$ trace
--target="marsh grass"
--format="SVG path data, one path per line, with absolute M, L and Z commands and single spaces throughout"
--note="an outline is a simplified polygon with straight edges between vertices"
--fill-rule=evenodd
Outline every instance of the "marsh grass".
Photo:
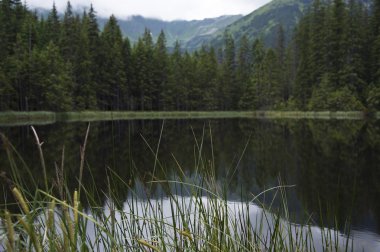
M 51 124 L 55 122 L 56 122 L 56 113 L 52 112 L 43 111 L 33 112 L 19 112 L 9 111 L 7 112 L 0 112 L 0 126 L 5 125 L 3 126 L 12 125 L 36 125 Z
M 321 244 L 314 243 L 315 229 L 307 222 L 303 225 L 292 224 L 290 215 L 287 207 L 286 190 L 292 190 L 287 186 L 283 186 L 279 178 L 279 186 L 267 190 L 245 202 L 235 202 L 227 200 L 228 183 L 221 185 L 216 181 L 214 162 L 206 162 L 203 153 L 204 146 L 203 135 L 200 140 L 195 137 L 194 155 L 196 175 L 188 178 L 178 161 L 178 175 L 166 174 L 166 178 L 162 179 L 156 177 L 155 171 L 163 168 L 158 158 L 159 141 L 156 148 L 148 146 L 155 159 L 154 170 L 144 192 L 144 196 L 109 168 L 107 173 L 108 191 L 96 191 L 96 185 L 82 185 L 81 180 L 84 167 L 83 163 L 89 127 L 81 149 L 81 162 L 78 172 L 78 190 L 70 191 L 63 181 L 57 182 L 55 186 L 47 184 L 47 180 L 44 176 L 45 189 L 40 189 L 33 178 L 22 178 L 18 174 L 18 169 L 28 169 L 26 165 L 19 168 L 14 160 L 22 158 L 3 134 L 1 137 L 11 165 L 12 175 L 7 181 L 15 200 L 4 205 L 1 215 L 0 246 L 10 251 L 223 251 L 347 251 L 349 239 L 345 239 L 338 231 L 326 229 L 318 229 L 318 235 L 323 238 Z M 259 201 L 259 197 L 269 191 L 273 192 L 282 201 L 282 208 L 275 210 Z M 105 205 L 84 209 L 79 194 L 83 194 L 87 202 L 96 202 L 95 194 L 105 194 L 108 199 Z M 129 192 L 127 200 L 120 200 L 117 194 L 112 187 L 117 184 Z M 160 186 L 165 193 L 165 197 L 153 197 L 150 191 L 151 186 Z M 62 160 L 61 167 L 57 167 L 57 181 L 62 174 L 64 165 Z M 237 167 L 230 169 L 229 174 L 235 174 Z M 32 186 L 27 186 L 29 179 L 33 181 Z M 181 196 L 185 190 L 187 196 Z

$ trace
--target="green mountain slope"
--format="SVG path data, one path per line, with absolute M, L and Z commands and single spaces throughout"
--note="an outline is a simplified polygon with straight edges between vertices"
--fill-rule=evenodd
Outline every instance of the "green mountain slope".
M 127 36 L 132 42 L 136 42 L 139 37 L 143 35 L 145 28 L 148 28 L 151 32 L 154 39 L 157 38 L 161 30 L 164 30 L 167 41 L 167 47 L 172 47 L 176 40 L 180 41 L 182 45 L 186 45 L 191 40 L 196 37 L 211 35 L 224 30 L 230 24 L 243 17 L 240 15 L 227 15 L 219 17 L 201 20 L 183 21 L 185 20 L 170 21 L 166 21 L 150 18 L 145 18 L 141 16 L 133 16 L 126 20 L 119 19 L 118 22 L 124 36 Z M 99 18 L 98 19 L 101 29 L 107 21 L 107 19 Z
M 244 34 L 250 39 L 262 38 L 267 46 L 273 46 L 276 40 L 278 25 L 281 24 L 287 37 L 290 37 L 290 35 L 298 21 L 313 1 L 314 0 L 274 0 L 269 3 L 247 15 L 226 27 L 226 31 L 231 34 L 236 41 L 239 41 Z M 189 48 L 197 48 L 204 43 L 213 45 L 214 46 L 219 46 L 223 44 L 223 37 L 224 31 L 219 31 L 219 32 L 210 36 L 199 36 L 189 41 L 186 46 Z
M 147 28 L 151 31 L 154 41 L 162 30 L 164 30 L 166 37 L 168 47 L 172 47 L 177 40 L 184 46 L 191 40 L 197 37 L 210 36 L 222 31 L 229 25 L 242 18 L 242 15 L 226 15 L 214 18 L 209 18 L 201 20 L 194 20 L 190 21 L 182 20 L 168 21 L 152 18 L 147 18 L 137 15 L 124 19 L 118 18 L 118 23 L 124 36 L 129 38 L 132 43 L 137 42 L 138 38 L 143 35 L 145 28 Z M 40 16 L 46 19 L 49 14 L 50 10 L 39 8 L 35 8 L 36 13 Z M 100 29 L 102 30 L 109 18 L 97 17 Z M 75 11 L 79 16 L 84 12 L 79 9 L 75 10 Z M 62 19 L 64 14 L 60 11 L 59 15 Z

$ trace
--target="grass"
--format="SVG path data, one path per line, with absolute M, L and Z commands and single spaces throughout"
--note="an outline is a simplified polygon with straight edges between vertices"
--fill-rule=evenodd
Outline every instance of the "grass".
M 38 111 L 34 112 L 0 112 L 0 126 L 3 125 L 29 125 L 34 124 L 32 125 L 50 124 L 56 122 L 56 113 L 52 112 L 42 111 Z
M 94 111 L 72 112 L 42 112 L 0 112 L 0 126 L 15 125 L 47 124 L 59 121 L 72 122 L 82 121 L 127 120 L 140 119 L 138 120 L 151 119 L 192 119 L 243 118 L 266 119 L 322 119 L 326 120 L 333 119 L 354 119 L 359 120 L 365 118 L 365 113 L 358 111 L 351 111 L 345 112 L 341 111 L 333 112 L 326 111 L 316 112 L 290 111 L 198 111 L 173 111 L 163 112 L 150 111 L 144 112 L 122 111 Z M 380 118 L 379 112 L 375 117 Z
M 143 197 L 131 186 L 131 182 L 123 181 L 120 176 L 109 169 L 107 178 L 108 190 L 104 192 L 98 191 L 91 193 L 90 186 L 82 184 L 83 163 L 89 127 L 80 154 L 81 160 L 78 171 L 78 189 L 71 192 L 61 179 L 56 185 L 49 184 L 45 175 L 42 189 L 32 177 L 24 178 L 19 176 L 19 169 L 29 169 L 26 167 L 16 167 L 15 158 L 20 156 L 5 136 L 1 135 L 2 141 L 8 154 L 12 178 L 6 178 L 15 202 L 4 205 L 1 215 L 0 234 L 0 245 L 9 251 L 220 251 L 317 251 L 319 246 L 323 251 L 347 251 L 350 247 L 348 243 L 351 239 L 345 239 L 339 232 L 317 228 L 318 236 L 323 238 L 321 244 L 314 244 L 315 229 L 307 222 L 303 225 L 292 224 L 287 207 L 286 194 L 287 186 L 280 186 L 267 190 L 275 191 L 283 204 L 282 209 L 277 212 L 258 201 L 260 195 L 253 195 L 249 201 L 241 202 L 229 202 L 225 195 L 229 185 L 219 185 L 215 178 L 213 162 L 206 162 L 203 156 L 203 139 L 196 140 L 195 149 L 195 164 L 196 176 L 191 178 L 186 176 L 181 166 L 178 164 L 178 175 L 167 175 L 165 179 L 156 178 L 155 171 L 151 175 L 151 181 L 147 183 Z M 121 185 L 129 194 L 126 201 L 120 200 L 112 185 Z M 152 197 L 149 189 L 153 186 L 159 186 L 166 193 L 166 197 Z M 94 206 L 96 194 L 104 194 L 109 198 L 104 206 Z M 42 166 L 44 166 L 43 151 L 37 134 L 35 134 Z M 83 209 L 83 198 L 94 207 Z M 157 158 L 159 145 L 156 151 L 149 147 L 153 155 Z M 62 166 L 57 168 L 57 174 L 63 172 L 63 161 Z M 157 159 L 157 169 L 164 169 Z M 32 180 L 33 186 L 27 186 L 27 180 Z M 184 190 L 188 196 L 180 196 Z M 136 182 L 140 179 L 134 178 Z M 91 187 L 96 188 L 95 184 Z

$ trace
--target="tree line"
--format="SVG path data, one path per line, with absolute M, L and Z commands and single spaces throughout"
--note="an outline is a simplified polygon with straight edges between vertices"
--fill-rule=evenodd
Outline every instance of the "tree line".
M 225 34 L 223 47 L 216 49 L 206 45 L 192 53 L 185 51 L 178 42 L 168 51 L 164 32 L 154 41 L 149 30 L 133 45 L 122 34 L 116 18 L 112 15 L 101 31 L 98 25 L 96 13 L 92 6 L 79 15 L 75 13 L 69 1 L 61 18 L 54 4 L 47 17 L 39 16 L 19 0 L 0 0 L 0 110 L 30 111 L 41 110 L 63 111 L 82 110 L 249 110 L 276 109 L 307 110 L 353 110 L 380 109 L 380 0 L 374 0 L 370 6 L 355 0 L 315 1 L 296 28 L 292 40 L 287 42 L 282 27 L 278 26 L 276 47 L 267 49 L 261 40 L 249 41 L 246 36 L 235 42 L 231 35 Z

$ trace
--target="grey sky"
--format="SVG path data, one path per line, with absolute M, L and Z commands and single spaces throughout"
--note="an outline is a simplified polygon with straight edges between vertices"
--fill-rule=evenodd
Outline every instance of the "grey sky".
M 226 14 L 247 14 L 251 12 L 266 3 L 270 2 L 270 0 L 70 0 L 71 4 L 75 7 L 87 7 L 92 3 L 99 16 L 110 16 L 108 15 L 113 14 L 120 18 L 125 18 L 132 15 L 142 15 L 146 17 L 154 17 L 166 20 L 183 19 L 187 20 L 194 19 L 200 19 L 220 16 Z M 27 0 L 28 6 L 32 8 L 39 7 L 51 9 L 54 1 L 52 0 Z M 64 10 L 67 0 L 55 0 L 56 5 L 59 10 Z

